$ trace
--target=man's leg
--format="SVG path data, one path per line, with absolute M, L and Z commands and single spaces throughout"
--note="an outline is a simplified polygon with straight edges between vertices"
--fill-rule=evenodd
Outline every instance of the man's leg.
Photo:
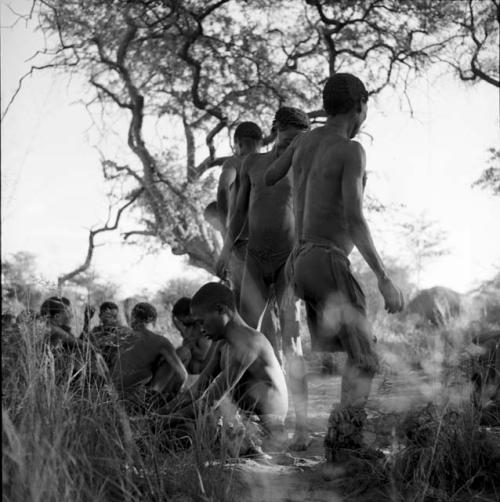
M 258 328 L 260 319 L 266 307 L 269 293 L 269 289 L 264 280 L 260 266 L 252 256 L 247 253 L 243 275 L 241 291 L 240 308 L 240 313 L 245 322 L 254 329 Z M 273 336 L 273 333 L 262 331 L 269 339 L 274 348 L 276 345 L 276 341 Z
M 308 400 L 307 371 L 306 364 L 304 359 L 300 337 L 299 321 L 296 316 L 295 297 L 291 284 L 286 279 L 282 270 L 275 285 L 277 299 L 280 311 L 281 334 L 289 386 L 293 399 L 296 417 L 295 434 L 290 449 L 297 451 L 305 450 L 310 443 L 310 439 L 307 426 Z
M 342 348 L 347 354 L 347 359 L 342 377 L 340 406 L 332 411 L 329 418 L 327 435 L 325 439 L 325 447 L 327 460 L 332 461 L 342 460 L 342 450 L 346 451 L 359 450 L 363 443 L 362 432 L 366 419 L 365 407 L 370 393 L 373 379 L 378 367 L 377 355 L 374 350 L 372 338 L 370 332 L 362 327 L 346 328 L 337 336 Z

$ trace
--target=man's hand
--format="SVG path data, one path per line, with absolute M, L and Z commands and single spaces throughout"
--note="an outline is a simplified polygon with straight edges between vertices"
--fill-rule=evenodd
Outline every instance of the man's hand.
M 87 304 L 84 309 L 84 319 L 89 321 L 93 316 L 95 313 L 95 308 L 92 306 Z
M 378 280 L 378 284 L 379 290 L 383 297 L 385 301 L 385 309 L 390 313 L 394 313 L 402 311 L 405 305 L 404 297 L 402 293 L 394 284 L 388 277 L 383 277 Z
M 216 272 L 217 276 L 224 280 L 226 279 L 227 273 L 227 266 L 229 261 L 230 255 L 230 248 L 228 245 L 224 245 L 220 255 L 216 263 Z

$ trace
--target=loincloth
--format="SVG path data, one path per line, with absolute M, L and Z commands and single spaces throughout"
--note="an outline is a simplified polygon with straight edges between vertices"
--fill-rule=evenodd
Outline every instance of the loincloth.
M 271 284 L 275 283 L 280 273 L 284 268 L 291 251 L 291 249 L 284 249 L 286 250 L 276 252 L 268 250 L 257 250 L 253 249 L 249 246 L 247 249 L 246 262 L 246 268 L 253 274 L 259 273 L 267 284 Z
M 291 271 L 296 295 L 305 301 L 313 351 L 346 351 L 349 357 L 359 362 L 373 357 L 372 341 L 367 321 L 365 296 L 359 284 L 351 272 L 349 260 L 343 251 L 331 243 L 315 239 L 304 239 L 293 251 L 291 262 Z

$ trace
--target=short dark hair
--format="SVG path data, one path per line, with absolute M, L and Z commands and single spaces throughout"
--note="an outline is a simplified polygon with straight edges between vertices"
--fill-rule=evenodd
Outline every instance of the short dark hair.
M 201 287 L 193 297 L 191 301 L 191 309 L 200 308 L 206 310 L 216 310 L 219 305 L 225 306 L 232 311 L 236 310 L 234 295 L 229 288 L 220 283 L 210 282 Z
M 188 316 L 192 313 L 190 312 L 191 304 L 191 299 L 187 297 L 181 297 L 181 298 L 177 300 L 172 309 L 172 315 L 176 317 L 185 316 L 183 317 Z
M 360 101 L 367 103 L 368 99 L 368 92 L 360 79 L 349 73 L 337 73 L 327 79 L 323 91 L 323 105 L 327 115 L 334 116 L 338 114 L 347 113 L 357 106 L 359 106 Z
M 119 308 L 117 304 L 113 302 L 107 301 L 105 301 L 100 305 L 99 312 L 102 313 L 106 310 L 119 310 Z
M 51 318 L 60 313 L 64 312 L 67 308 L 71 306 L 70 300 L 65 297 L 61 297 L 53 296 L 45 300 L 42 304 L 40 308 L 40 316 L 47 316 Z
M 294 127 L 299 129 L 308 130 L 310 127 L 310 122 L 307 113 L 298 108 L 284 106 L 278 109 L 275 115 L 272 126 L 272 131 L 275 132 L 286 129 L 290 127 Z
M 244 138 L 248 138 L 256 140 L 263 140 L 263 133 L 260 127 L 256 123 L 249 121 L 241 122 L 236 128 L 234 134 L 234 140 L 240 140 Z
M 155 307 L 151 304 L 147 302 L 140 302 L 134 306 L 132 310 L 131 315 L 138 320 L 143 322 L 147 322 L 147 323 L 156 321 L 158 315 Z

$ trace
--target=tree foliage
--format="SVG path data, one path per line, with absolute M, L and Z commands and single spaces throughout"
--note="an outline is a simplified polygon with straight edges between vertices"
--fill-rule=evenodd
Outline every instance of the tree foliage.
M 498 196 L 500 195 L 500 149 L 491 148 L 489 149 L 490 155 L 490 166 L 483 170 L 479 178 L 471 185 L 490 191 L 493 195 Z
M 27 308 L 32 309 L 36 309 L 41 302 L 42 292 L 44 284 L 37 274 L 37 267 L 35 255 L 26 251 L 21 251 L 12 254 L 2 261 L 2 310 L 7 310 L 18 311 Z
M 118 156 L 103 152 L 102 166 L 105 179 L 118 188 L 129 187 L 131 191 L 120 195 L 128 201 L 141 190 L 133 204 L 141 210 L 140 226 L 123 233 L 125 239 L 153 237 L 177 254 L 187 254 L 192 263 L 211 271 L 220 245 L 219 235 L 203 220 L 203 209 L 214 195 L 215 179 L 207 170 L 225 160 L 217 156 L 221 132 L 243 119 L 256 120 L 267 131 L 276 108 L 284 104 L 299 106 L 308 110 L 313 121 L 321 121 L 320 92 L 324 80 L 334 72 L 347 71 L 357 74 L 367 82 L 372 95 L 389 86 L 406 93 L 406 84 L 431 64 L 441 61 L 454 65 L 463 79 L 499 79 L 484 51 L 489 51 L 498 31 L 495 22 L 498 2 L 401 0 L 257 0 L 251 1 L 223 0 L 37 0 L 34 11 L 38 25 L 46 36 L 47 47 L 36 55 L 37 64 L 31 69 L 56 69 L 81 75 L 89 84 L 88 108 L 94 113 L 99 109 L 98 121 L 121 133 L 131 153 Z M 125 132 L 117 124 L 127 123 Z M 460 55 L 453 47 L 463 48 Z

